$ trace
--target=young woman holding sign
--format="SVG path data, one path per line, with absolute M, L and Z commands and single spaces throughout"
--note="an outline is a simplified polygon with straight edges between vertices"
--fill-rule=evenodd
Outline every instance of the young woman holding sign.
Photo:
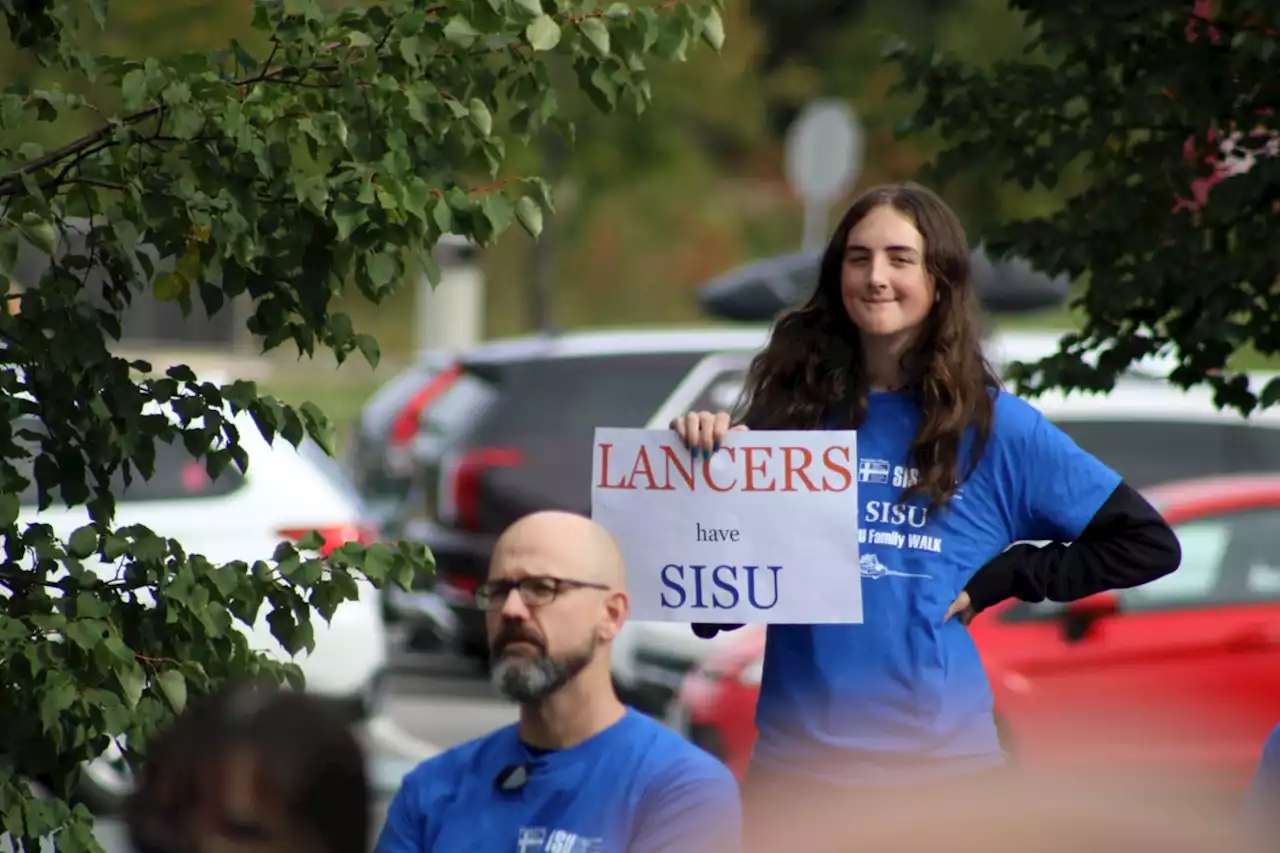
M 731 430 L 857 429 L 862 518 L 830 535 L 855 536 L 858 527 L 888 531 L 880 505 L 904 503 L 928 512 L 921 532 L 941 548 L 912 550 L 890 535 L 862 545 L 864 624 L 769 625 L 757 714 L 758 740 L 743 791 L 754 821 L 803 803 L 822 809 L 850 789 L 933 790 L 989 772 L 1005 762 L 992 715 L 993 698 L 979 655 L 965 626 L 970 615 L 1005 599 L 1070 601 L 1105 590 L 1139 585 L 1171 572 L 1180 564 L 1179 542 L 1159 514 L 1112 470 L 1087 453 L 1025 401 L 1002 390 L 981 349 L 979 309 L 971 278 L 967 240 L 954 213 L 934 193 L 912 183 L 874 189 L 855 202 L 840 222 L 823 256 L 817 289 L 805 305 L 779 318 L 768 345 L 752 362 L 740 414 L 693 412 L 671 423 L 686 446 L 709 457 Z M 701 637 L 727 626 L 694 625 Z M 802 820 L 791 811 L 779 817 L 793 828 Z M 1012 542 L 1048 541 L 1043 547 Z

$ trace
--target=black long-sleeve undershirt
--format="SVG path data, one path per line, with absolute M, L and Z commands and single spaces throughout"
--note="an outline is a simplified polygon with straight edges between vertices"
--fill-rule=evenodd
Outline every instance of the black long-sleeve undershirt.
M 1016 544 L 987 563 L 965 586 L 976 613 L 1011 597 L 1030 602 L 1044 601 L 1069 602 L 1109 590 L 1129 588 L 1150 582 L 1177 570 L 1182 555 L 1176 535 L 1154 507 L 1132 487 L 1122 481 L 1073 543 Z
M 965 587 L 974 611 L 979 612 L 1011 597 L 1030 602 L 1050 601 L 1069 602 L 1109 590 L 1139 586 L 1175 571 L 1182 556 L 1176 535 L 1154 507 L 1134 489 L 1122 481 L 1072 544 L 1054 542 L 1041 546 L 1024 543 L 1010 547 L 981 568 Z M 699 637 L 710 638 L 720 631 L 739 629 L 742 624 L 693 623 L 693 631 Z

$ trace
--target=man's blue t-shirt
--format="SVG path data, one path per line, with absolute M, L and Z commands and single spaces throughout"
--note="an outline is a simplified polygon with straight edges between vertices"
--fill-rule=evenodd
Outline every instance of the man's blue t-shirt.
M 1084 451 L 1026 402 L 1002 391 L 996 395 L 993 427 L 981 459 L 956 496 L 938 512 L 927 511 L 928 498 L 914 494 L 908 504 L 899 503 L 903 490 L 918 475 L 909 463 L 909 447 L 921 418 L 918 405 L 909 394 L 871 393 L 866 420 L 858 431 L 858 484 L 862 515 L 858 523 L 864 624 L 769 625 L 756 721 L 759 733 L 753 759 L 760 769 L 801 773 L 851 787 L 889 787 L 946 779 L 998 766 L 1005 761 L 993 720 L 993 697 L 979 654 L 967 628 L 957 620 L 943 621 L 948 607 L 982 566 L 1016 541 L 1073 541 L 1119 485 L 1119 475 Z M 973 430 L 961 447 L 962 472 L 968 471 Z
M 741 811 L 737 781 L 722 763 L 644 714 L 628 709 L 622 720 L 574 747 L 553 751 L 534 751 L 520 741 L 515 724 L 458 746 L 420 764 L 407 776 L 391 805 L 375 853 L 618 853 L 736 853 L 740 849 Z M 529 767 L 528 783 L 516 791 L 500 791 L 496 778 L 514 764 Z
M 1264 839 L 1273 842 L 1280 841 L 1280 725 L 1276 725 L 1263 746 L 1262 754 L 1244 801 L 1245 820 L 1250 829 L 1262 835 Z

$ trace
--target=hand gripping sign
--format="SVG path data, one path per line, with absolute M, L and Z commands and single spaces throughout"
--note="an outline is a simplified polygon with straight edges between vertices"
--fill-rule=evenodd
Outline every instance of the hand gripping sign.
M 627 564 L 633 620 L 722 623 L 859 623 L 863 621 L 857 528 L 858 519 L 856 434 L 852 431 L 730 432 L 719 451 L 706 460 L 683 446 L 671 430 L 599 428 L 595 432 L 591 515 L 618 540 Z

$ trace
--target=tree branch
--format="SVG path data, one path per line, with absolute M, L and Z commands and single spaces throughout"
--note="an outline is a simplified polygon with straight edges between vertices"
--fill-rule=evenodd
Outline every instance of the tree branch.
M 77 162 L 116 144 L 109 138 L 119 127 L 131 127 L 156 116 L 163 116 L 167 109 L 158 104 L 130 114 L 91 133 L 0 176 L 0 199 L 16 195 L 22 186 L 22 177 L 56 164 L 69 157 L 75 157 Z M 313 72 L 337 70 L 338 65 L 314 63 L 303 68 L 288 66 L 272 67 L 270 63 L 277 54 L 280 44 L 273 38 L 271 50 L 259 73 L 231 81 L 232 86 L 238 88 L 246 87 L 292 74 L 300 79 Z M 568 22 L 575 25 L 588 18 L 605 17 L 608 12 L 602 10 L 567 15 Z M 688 0 L 665 0 L 652 7 L 656 11 L 664 11 L 681 5 Z M 332 43 L 322 48 L 321 53 L 332 53 L 344 47 L 343 43 Z M 432 6 L 423 11 L 426 15 L 441 11 L 444 6 Z M 51 184 L 57 185 L 65 176 L 69 169 L 63 170 Z M 382 47 L 392 31 L 388 30 L 377 46 Z M 495 52 L 503 52 L 507 48 L 503 48 Z
M 158 104 L 130 114 L 113 123 L 109 123 L 90 133 L 34 160 L 0 177 L 0 198 L 15 195 L 22 186 L 22 176 L 34 173 L 58 163 L 69 157 L 75 158 L 71 165 L 62 171 L 55 182 L 64 178 L 70 166 L 115 144 L 110 138 L 120 126 L 131 127 L 152 118 L 164 115 L 165 108 Z M 242 88 L 285 75 L 291 71 L 302 74 L 290 66 L 271 67 L 269 63 L 276 54 L 279 45 L 275 42 L 261 73 L 231 81 L 233 87 Z M 324 52 L 330 52 L 338 48 L 339 44 L 332 44 L 325 47 Z

